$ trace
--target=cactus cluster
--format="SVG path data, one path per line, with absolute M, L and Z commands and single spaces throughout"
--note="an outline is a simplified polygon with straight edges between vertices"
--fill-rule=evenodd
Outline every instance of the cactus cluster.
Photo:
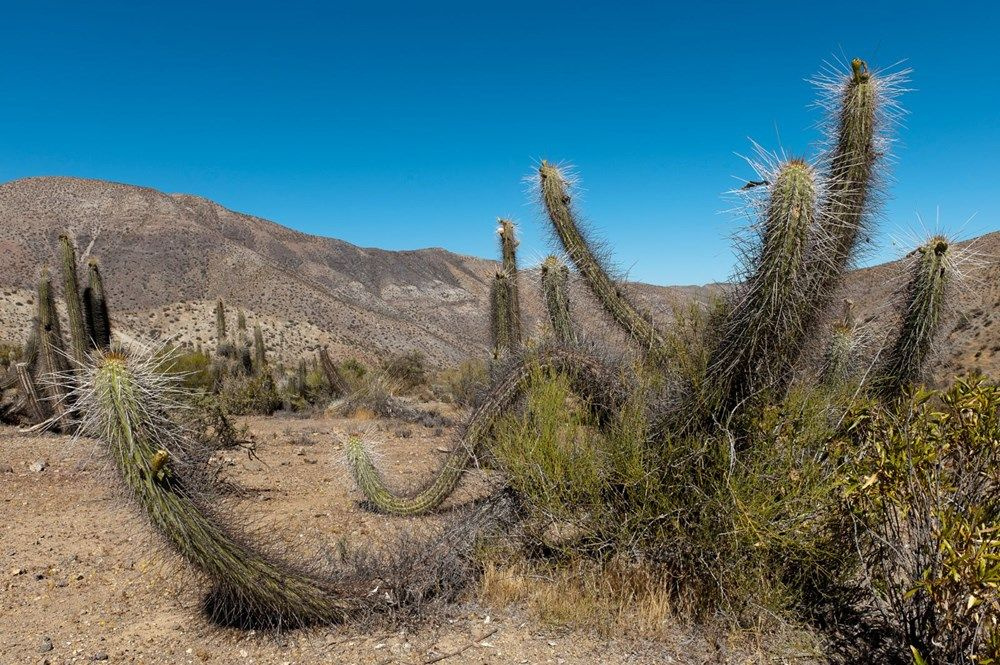
M 705 359 L 696 377 L 677 349 L 681 333 L 661 325 L 631 297 L 584 232 L 572 203 L 572 180 L 562 168 L 543 160 L 535 177 L 540 198 L 563 251 L 600 307 L 639 353 L 611 360 L 574 325 L 567 289 L 570 269 L 551 256 L 541 265 L 541 287 L 554 334 L 551 342 L 526 339 L 522 332 L 514 224 L 503 219 L 498 227 L 502 263 L 492 286 L 490 318 L 494 360 L 491 383 L 471 412 L 441 470 L 412 492 L 396 491 L 373 462 L 368 446 L 355 437 L 346 442 L 347 461 L 358 486 L 374 510 L 397 515 L 418 515 L 440 508 L 491 442 L 497 423 L 521 401 L 540 370 L 563 373 L 600 428 L 612 424 L 636 395 L 649 399 L 634 411 L 648 423 L 634 459 L 645 461 L 644 449 L 686 442 L 724 442 L 732 464 L 739 445 L 753 446 L 749 432 L 783 404 L 811 343 L 827 341 L 829 373 L 845 380 L 851 343 L 838 340 L 856 330 L 849 311 L 830 335 L 831 305 L 878 199 L 878 170 L 885 157 L 887 120 L 900 77 L 880 76 L 856 59 L 847 73 L 828 83 L 832 115 L 829 151 L 818 160 L 788 159 L 767 170 L 760 193 L 756 242 L 717 311 L 698 332 Z M 76 401 L 107 448 L 132 496 L 167 541 L 216 585 L 208 606 L 213 618 L 243 625 L 283 626 L 316 621 L 338 621 L 405 596 L 404 584 L 388 584 L 384 598 L 350 575 L 324 575 L 265 554 L 213 512 L 188 457 L 187 444 L 156 400 L 165 391 L 153 374 L 126 352 L 103 353 L 85 378 Z M 941 322 L 953 274 L 951 243 L 936 236 L 914 254 L 909 282 L 902 299 L 902 323 L 882 361 L 857 388 L 892 401 L 921 376 Z M 343 380 L 324 349 L 316 364 L 335 391 L 343 389 Z M 50 311 L 39 306 L 39 358 L 54 324 Z M 235 345 L 227 336 L 224 302 L 215 307 L 219 347 Z M 251 366 L 264 367 L 263 337 L 255 326 Z M 637 365 L 654 377 L 655 390 L 637 390 Z M 302 359 L 290 381 L 302 391 L 307 381 L 307 366 Z M 614 488 L 635 502 L 644 498 L 631 487 Z M 640 467 L 644 480 L 658 470 Z
M 852 61 L 850 73 L 822 83 L 829 93 L 833 118 L 828 152 L 814 163 L 796 157 L 763 169 L 754 247 L 744 252 L 744 264 L 700 343 L 708 350 L 703 375 L 685 378 L 671 393 L 683 393 L 682 399 L 650 405 L 647 412 L 681 432 L 711 437 L 727 431 L 741 446 L 747 443 L 741 433 L 760 417 L 767 405 L 781 403 L 811 341 L 828 334 L 827 315 L 833 298 L 856 253 L 858 241 L 872 217 L 877 196 L 879 163 L 885 160 L 890 114 L 902 75 L 876 76 L 861 59 Z M 647 366 L 667 383 L 678 382 L 676 338 L 630 298 L 625 284 L 615 279 L 582 229 L 572 202 L 572 177 L 555 164 L 542 160 L 536 178 L 540 199 L 562 248 L 602 309 L 645 357 Z M 939 321 L 949 274 L 949 243 L 936 237 L 919 251 L 903 306 L 905 313 L 898 339 L 869 388 L 885 397 L 895 397 L 920 377 Z M 357 482 L 372 506 L 389 513 L 417 514 L 441 504 L 488 437 L 497 408 L 475 412 L 458 449 L 424 488 L 412 495 L 393 494 L 361 446 L 349 458 Z M 552 256 L 542 264 L 542 292 L 557 340 L 578 363 L 584 355 L 569 315 L 565 271 Z M 515 378 L 526 376 L 524 366 L 515 364 L 510 374 L 500 374 L 482 404 L 510 406 L 526 387 Z M 497 343 L 497 325 L 510 301 L 499 285 L 506 270 L 501 270 L 494 286 L 491 318 Z M 512 248 L 501 240 L 503 265 L 512 264 Z M 536 364 L 540 359 L 525 351 L 522 361 Z
M 93 351 L 107 349 L 111 342 L 111 322 L 102 278 L 96 259 L 88 260 L 88 282 L 85 288 L 80 287 L 76 249 L 70 236 L 64 233 L 58 237 L 61 286 L 69 323 L 69 340 L 65 337 L 56 304 L 56 295 L 49 269 L 43 267 L 37 290 L 37 308 L 20 361 L 13 364 L 0 384 L 16 387 L 17 399 L 3 408 L 5 418 L 70 432 L 74 421 L 74 409 L 66 384 L 67 377 L 85 367 Z

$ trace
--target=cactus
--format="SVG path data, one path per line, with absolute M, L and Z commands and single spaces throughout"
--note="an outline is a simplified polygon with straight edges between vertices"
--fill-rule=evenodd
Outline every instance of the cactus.
M 319 363 L 326 377 L 330 387 L 331 393 L 334 397 L 345 397 L 350 391 L 350 387 L 346 380 L 331 360 L 326 348 L 322 348 L 318 353 Z
M 68 425 L 68 417 L 66 401 L 66 389 L 59 378 L 67 376 L 69 365 L 49 273 L 45 269 L 39 284 L 38 297 L 39 374 L 45 378 L 44 385 L 48 410 L 54 413 L 54 422 L 57 427 L 64 428 Z
M 820 379 L 823 384 L 829 386 L 836 386 L 845 383 L 850 377 L 854 368 L 855 361 L 854 357 L 857 345 L 857 328 L 853 313 L 853 301 L 845 299 L 842 317 L 833 327 L 824 355 Z
M 110 348 L 111 338 L 111 329 L 109 312 L 103 282 L 98 263 L 95 259 L 89 259 L 88 264 L 88 285 L 84 292 L 84 304 L 90 337 L 95 348 L 103 350 Z
M 70 339 L 73 361 L 77 367 L 82 366 L 86 361 L 88 352 L 91 346 L 90 338 L 85 321 L 77 270 L 76 252 L 72 241 L 67 234 L 61 234 L 59 238 L 61 253 L 61 263 L 63 294 L 66 304 L 70 328 Z
M 247 329 L 246 317 L 242 309 L 238 308 L 237 313 L 237 329 L 239 333 L 245 333 Z
M 218 345 L 221 346 L 227 338 L 226 319 L 225 306 L 223 300 L 220 298 L 217 302 L 215 309 L 216 325 L 216 334 Z
M 918 248 L 912 257 L 911 275 L 904 294 L 902 323 L 896 340 L 890 350 L 875 382 L 876 391 L 885 398 L 901 395 L 905 388 L 921 378 L 932 349 L 935 336 L 939 329 L 950 283 L 954 272 L 950 244 L 946 236 L 936 235 Z
M 266 351 L 262 331 L 259 324 L 255 324 L 253 336 L 254 344 L 254 362 L 253 360 L 254 371 L 257 375 L 261 375 L 266 372 L 267 363 L 266 356 Z
M 550 254 L 541 265 L 541 282 L 544 301 L 556 339 L 564 344 L 570 344 L 575 341 L 567 291 L 569 275 L 568 267 L 555 256 Z
M 520 348 L 522 340 L 522 330 L 521 311 L 518 287 L 518 269 L 516 255 L 516 249 L 519 242 L 516 237 L 516 231 L 514 223 L 509 220 L 500 218 L 497 231 L 500 245 L 502 264 L 502 270 L 506 277 L 507 298 L 506 319 L 507 336 L 509 340 L 509 350 L 514 351 Z
M 805 340 L 806 322 L 812 319 L 813 306 L 807 270 L 815 263 L 815 257 L 808 256 L 810 241 L 816 234 L 815 224 L 818 189 L 814 169 L 803 160 L 793 159 L 780 165 L 774 174 L 768 174 L 769 196 L 763 215 L 760 247 L 750 255 L 747 279 L 740 284 L 733 296 L 729 314 L 721 325 L 719 340 L 709 361 L 707 380 L 713 419 L 722 420 L 745 407 L 765 390 L 780 398 Z
M 44 422 L 48 417 L 48 412 L 39 397 L 28 363 L 22 362 L 15 365 L 16 376 L 20 386 L 20 390 L 30 417 L 36 422 Z
M 567 255 L 576 267 L 591 291 L 613 321 L 621 327 L 658 365 L 669 361 L 668 347 L 662 332 L 656 328 L 649 314 L 642 312 L 625 294 L 623 286 L 611 278 L 595 251 L 585 237 L 576 218 L 571 202 L 569 179 L 560 168 L 543 160 L 538 170 L 538 183 L 542 201 L 555 231 Z
M 347 450 L 349 466 L 357 484 L 370 504 L 382 512 L 398 515 L 418 515 L 434 509 L 447 499 L 453 492 L 495 423 L 523 394 L 529 382 L 539 367 L 569 373 L 577 392 L 588 398 L 595 409 L 613 411 L 618 387 L 613 387 L 609 394 L 601 392 L 609 385 L 609 379 L 615 375 L 615 369 L 601 362 L 585 350 L 562 347 L 542 347 L 517 359 L 506 372 L 501 373 L 489 392 L 472 413 L 466 423 L 460 440 L 445 460 L 441 468 L 430 481 L 413 492 L 400 495 L 389 489 L 360 441 L 349 442 Z
M 490 299 L 490 331 L 494 357 L 499 358 L 515 349 L 510 324 L 513 319 L 511 312 L 513 306 L 512 299 L 512 293 L 510 277 L 504 271 L 498 271 L 491 286 Z

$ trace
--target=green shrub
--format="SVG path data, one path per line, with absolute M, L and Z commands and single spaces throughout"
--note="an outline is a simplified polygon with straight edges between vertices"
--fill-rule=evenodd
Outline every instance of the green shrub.
M 383 362 L 382 369 L 386 376 L 402 390 L 411 390 L 426 383 L 427 377 L 424 354 L 418 351 L 395 355 Z
M 168 349 L 163 352 L 159 369 L 162 373 L 175 376 L 185 390 L 197 392 L 209 392 L 214 388 L 215 380 L 212 369 L 212 357 L 200 351 L 193 351 L 181 352 Z
M 442 397 L 456 404 L 463 406 L 469 406 L 473 404 L 477 396 L 488 377 L 486 364 L 480 360 L 473 359 L 465 361 L 455 368 L 443 371 L 438 377 L 444 389 Z
M 282 400 L 270 375 L 253 376 L 249 375 L 230 375 L 223 379 L 218 394 L 218 400 L 227 413 L 235 415 L 249 415 L 253 414 L 270 415 L 282 406 Z

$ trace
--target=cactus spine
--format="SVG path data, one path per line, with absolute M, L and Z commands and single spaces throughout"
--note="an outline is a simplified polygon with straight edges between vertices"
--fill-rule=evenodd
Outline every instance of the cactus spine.
M 84 292 L 84 303 L 90 336 L 96 349 L 105 350 L 110 349 L 111 337 L 110 318 L 103 281 L 98 264 L 95 259 L 89 259 L 88 264 L 88 285 Z
M 539 182 L 542 200 L 554 229 L 560 240 L 566 253 L 578 270 L 591 291 L 610 317 L 614 321 L 644 349 L 655 362 L 662 363 L 669 359 L 668 348 L 663 335 L 654 325 L 650 316 L 639 309 L 626 295 L 621 285 L 611 278 L 582 232 L 573 211 L 567 178 L 558 167 L 543 161 L 539 169 Z
M 901 394 L 906 387 L 920 379 L 932 350 L 935 336 L 940 326 L 953 268 L 950 258 L 950 244 L 947 238 L 937 235 L 916 250 L 909 280 L 905 292 L 903 316 L 898 336 L 887 357 L 876 384 L 876 389 L 882 396 L 891 397 Z
M 63 294 L 66 304 L 70 328 L 70 340 L 72 351 L 72 357 L 77 367 L 81 366 L 87 361 L 87 354 L 91 344 L 84 318 L 79 285 L 75 247 L 68 235 L 62 234 L 59 238 L 61 253 L 61 262 Z
M 560 343 L 569 344 L 575 341 L 569 307 L 569 303 L 567 291 L 569 275 L 568 267 L 555 256 L 550 254 L 541 265 L 541 279 L 543 296 L 552 327 L 556 338 Z
M 790 373 L 792 363 L 798 358 L 805 336 L 805 323 L 812 311 L 807 272 L 807 250 L 816 217 L 817 189 L 815 171 L 803 160 L 795 159 L 782 164 L 775 174 L 764 213 L 761 244 L 748 278 L 737 290 L 728 316 L 722 325 L 719 340 L 708 366 L 709 399 L 713 404 L 714 417 L 724 419 L 766 390 L 773 390 L 778 398 Z

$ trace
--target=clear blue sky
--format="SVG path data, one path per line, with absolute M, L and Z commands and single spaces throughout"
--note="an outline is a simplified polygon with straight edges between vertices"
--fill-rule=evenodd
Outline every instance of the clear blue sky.
M 974 213 L 965 236 L 1000 228 L 1000 13 L 995 2 L 927 3 L 645 3 L 227 2 L 32 2 L 4 2 L 0 35 L 0 181 L 35 175 L 71 175 L 108 179 L 205 196 L 236 210 L 255 214 L 307 232 L 393 249 L 438 246 L 464 253 L 494 257 L 494 217 L 508 214 L 521 223 L 525 257 L 538 259 L 548 248 L 547 230 L 522 181 L 536 159 L 567 160 L 578 166 L 585 189 L 582 210 L 614 247 L 617 262 L 635 278 L 658 283 L 699 283 L 726 278 L 733 263 L 728 237 L 738 227 L 721 193 L 752 174 L 734 153 L 749 153 L 748 137 L 795 154 L 809 153 L 819 115 L 808 79 L 833 55 L 862 56 L 877 67 L 905 59 L 914 70 L 892 193 L 883 227 L 892 232 L 915 227 L 917 212 L 932 221 L 939 206 L 944 227 L 957 229 Z M 899 253 L 885 244 L 875 260 Z

